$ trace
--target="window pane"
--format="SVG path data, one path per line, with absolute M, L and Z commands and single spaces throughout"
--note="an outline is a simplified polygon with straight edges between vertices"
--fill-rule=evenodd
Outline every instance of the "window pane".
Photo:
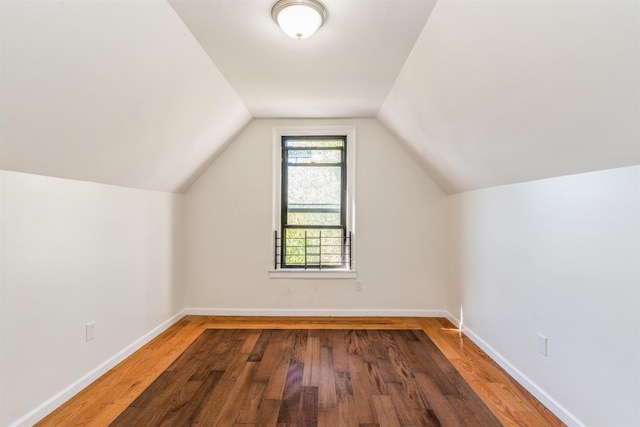
M 306 260 L 305 255 L 305 237 L 304 230 L 287 229 L 285 232 L 285 246 L 286 250 L 285 255 L 285 264 L 290 265 L 304 265 Z
M 300 204 L 295 204 L 291 203 L 287 205 L 290 212 L 323 212 L 340 213 L 340 207 L 335 205 L 319 204 L 310 203 Z
M 343 238 L 341 229 L 285 229 L 285 264 L 291 266 L 316 266 L 320 264 L 324 266 L 340 266 L 344 264 L 343 253 Z
M 343 147 L 345 142 L 341 139 L 333 139 L 321 138 L 323 139 L 306 138 L 298 139 L 294 137 L 287 138 L 285 143 L 285 147 Z
M 340 225 L 340 214 L 338 213 L 300 212 L 293 212 L 289 211 L 287 219 L 287 225 Z
M 341 203 L 341 167 L 301 167 L 290 167 L 288 171 L 288 190 L 287 199 L 289 207 L 293 205 L 323 205 L 331 209 L 339 208 Z
M 306 164 L 341 163 L 342 159 L 342 150 L 321 150 L 299 149 L 295 149 L 293 150 L 287 150 L 287 160 L 289 164 Z

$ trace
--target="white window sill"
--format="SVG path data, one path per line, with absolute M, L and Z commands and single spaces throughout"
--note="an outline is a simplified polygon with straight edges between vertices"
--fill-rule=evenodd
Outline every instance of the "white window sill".
M 269 277 L 272 279 L 353 279 L 357 278 L 357 272 L 353 270 L 332 269 L 324 270 L 285 269 L 280 269 L 278 270 L 269 270 Z

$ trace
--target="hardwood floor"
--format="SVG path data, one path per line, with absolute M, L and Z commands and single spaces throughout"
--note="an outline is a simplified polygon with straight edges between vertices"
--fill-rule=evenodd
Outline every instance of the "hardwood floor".
M 422 329 L 437 346 L 468 384 L 480 397 L 504 426 L 563 426 L 562 422 L 513 379 L 447 320 L 439 318 L 302 318 L 186 316 L 120 364 L 108 372 L 40 422 L 36 426 L 108 426 L 136 400 L 147 387 L 176 361 L 179 357 L 201 334 L 206 329 Z M 373 402 L 374 409 L 381 414 L 381 426 L 394 401 L 378 396 Z M 255 396 L 260 391 L 252 388 L 241 391 L 245 397 Z M 250 405 L 246 407 L 233 407 L 234 411 L 249 411 Z M 318 418 L 329 415 L 316 414 Z M 267 423 L 255 425 L 273 425 Z M 306 398 L 313 399 L 311 394 Z
M 422 330 L 248 329 L 208 329 L 203 332 L 187 350 L 120 414 L 110 427 L 203 425 L 208 426 L 319 426 L 344 427 L 364 425 L 397 426 L 502 426 L 499 421 Z

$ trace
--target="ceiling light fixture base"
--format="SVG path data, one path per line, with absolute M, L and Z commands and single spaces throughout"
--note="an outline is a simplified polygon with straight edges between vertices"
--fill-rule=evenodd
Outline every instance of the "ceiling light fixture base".
M 273 5 L 271 13 L 273 20 L 278 24 L 285 33 L 291 37 L 299 39 L 307 38 L 316 32 L 323 24 L 327 17 L 327 10 L 318 0 L 280 0 Z

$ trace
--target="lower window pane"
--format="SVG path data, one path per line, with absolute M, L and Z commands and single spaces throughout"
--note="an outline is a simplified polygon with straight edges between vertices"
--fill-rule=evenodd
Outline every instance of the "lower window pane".
M 284 265 L 290 267 L 339 267 L 344 265 L 344 250 L 343 243 L 344 241 L 342 229 L 303 229 L 285 228 L 284 249 Z
M 327 213 L 289 212 L 287 216 L 287 224 L 290 225 L 340 225 L 340 213 Z

